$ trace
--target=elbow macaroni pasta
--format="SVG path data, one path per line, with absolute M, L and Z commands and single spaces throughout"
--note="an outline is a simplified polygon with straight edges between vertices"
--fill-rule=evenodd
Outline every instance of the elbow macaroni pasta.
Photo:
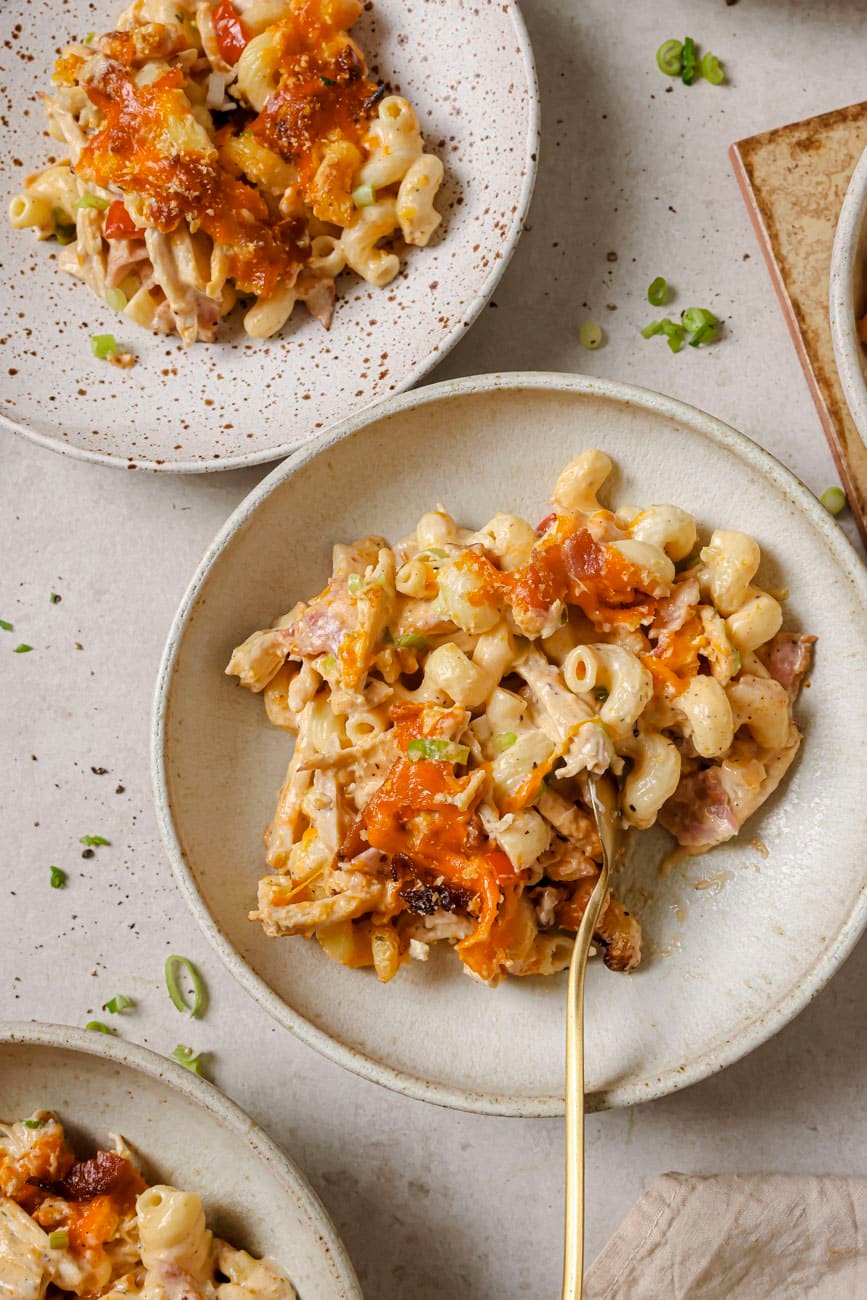
M 358 0 L 259 0 L 234 7 L 214 0 L 136 0 L 118 19 L 118 30 L 67 46 L 55 64 L 53 95 L 45 100 L 50 134 L 67 146 L 69 158 L 31 177 L 8 205 L 11 225 L 66 244 L 60 265 L 128 318 L 156 332 L 177 333 L 184 344 L 214 340 L 220 320 L 245 298 L 244 328 L 251 338 L 270 338 L 282 329 L 300 300 L 327 330 L 335 301 L 334 281 L 347 266 L 375 287 L 388 285 L 400 272 L 400 244 L 426 246 L 442 220 L 434 205 L 444 174 L 443 163 L 426 149 L 412 104 L 369 79 L 363 54 L 347 32 L 362 11 Z
M 115 1150 L 98 1152 L 92 1160 L 78 1161 L 57 1118 L 50 1111 L 38 1111 L 28 1119 L 0 1125 L 0 1293 L 21 1300 L 42 1300 L 43 1296 L 116 1300 L 134 1295 L 142 1300 L 166 1300 L 179 1295 L 214 1300 L 297 1300 L 297 1294 L 285 1272 L 270 1257 L 259 1260 L 215 1237 L 207 1227 L 200 1196 L 168 1185 L 147 1185 L 122 1138 L 114 1138 Z
M 754 584 L 761 559 L 757 544 L 743 533 L 717 530 L 699 554 L 695 520 L 677 505 L 610 511 L 598 499 L 613 466 L 605 453 L 588 449 L 562 470 L 553 492 L 554 511 L 536 528 L 515 514 L 499 513 L 474 533 L 461 528 L 441 506 L 422 515 L 414 532 L 390 549 L 378 536 L 335 548 L 333 576 L 320 594 L 238 646 L 226 671 L 264 695 L 268 717 L 297 739 L 266 841 L 268 872 L 261 880 L 256 918 L 269 936 L 315 935 L 328 956 L 352 968 L 369 967 L 385 983 L 413 956 L 425 961 L 434 941 L 452 943 L 468 974 L 491 985 L 506 975 L 553 974 L 568 964 L 574 936 L 599 870 L 601 851 L 587 801 L 586 778 L 610 770 L 619 780 L 623 824 L 643 830 L 659 820 L 691 852 L 731 837 L 777 785 L 801 741 L 791 708 L 810 660 L 812 638 L 782 631 L 780 603 Z M 637 919 L 609 897 L 594 936 L 610 968 L 630 971 L 641 959 L 641 932 Z M 397 130 L 395 149 L 414 136 L 413 118 L 385 102 L 376 135 L 386 169 L 389 130 Z

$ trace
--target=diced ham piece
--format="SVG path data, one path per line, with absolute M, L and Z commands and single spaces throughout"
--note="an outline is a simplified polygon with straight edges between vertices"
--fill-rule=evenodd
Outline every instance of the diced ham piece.
M 739 822 L 724 785 L 719 766 L 713 766 L 691 773 L 682 777 L 674 794 L 663 807 L 659 815 L 659 821 L 684 847 L 706 849 L 732 838 L 739 830 Z
M 346 579 L 333 579 L 320 596 L 314 598 L 296 621 L 290 626 L 281 630 L 281 636 L 293 654 L 310 657 L 326 653 L 336 654 L 345 635 L 356 627 L 358 616 L 357 608 L 350 597 Z
M 663 807 L 658 821 L 685 847 L 701 852 L 733 837 L 748 819 L 775 791 L 794 760 L 801 742 L 801 733 L 792 722 L 786 745 L 776 751 L 763 750 L 752 740 L 738 737 L 730 754 L 719 764 L 683 776 L 674 794 Z
M 767 666 L 771 676 L 788 691 L 790 700 L 794 700 L 798 695 L 804 678 L 810 667 L 812 656 L 812 647 L 817 639 L 815 636 L 788 632 L 778 632 L 767 645 Z
M 134 267 L 143 261 L 147 261 L 149 256 L 145 241 L 141 239 L 120 238 L 109 241 L 109 250 L 106 268 L 106 288 L 117 288 Z

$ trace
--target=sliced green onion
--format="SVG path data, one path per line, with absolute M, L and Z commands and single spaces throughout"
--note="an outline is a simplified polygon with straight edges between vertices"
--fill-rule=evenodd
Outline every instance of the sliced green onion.
M 647 339 L 663 333 L 663 321 L 655 321 L 650 323 L 641 330 L 642 337 Z
M 675 77 L 681 74 L 682 66 L 683 45 L 678 39 L 668 39 L 661 44 L 656 53 L 656 59 L 658 67 L 664 74 Z
M 407 753 L 409 760 L 415 762 L 423 759 L 456 763 L 466 763 L 469 757 L 469 748 L 465 746 L 444 738 L 417 738 L 410 741 L 407 746 Z
M 85 1029 L 91 1031 L 109 1035 L 116 1035 L 116 1030 L 97 1020 L 89 1021 L 85 1026 Z
M 356 573 L 352 573 L 348 576 L 347 583 L 349 594 L 353 596 L 358 596 L 361 592 L 364 584 L 362 576 Z
M 61 597 L 58 593 L 52 592 L 50 594 L 50 603 L 55 604 L 60 603 Z
M 719 320 L 712 312 L 706 309 L 697 307 L 691 307 L 684 310 L 681 315 L 681 321 L 684 329 L 691 333 L 706 325 L 713 327 L 719 326 Z
M 113 309 L 117 311 L 122 311 L 126 306 L 128 301 L 124 292 L 119 288 L 112 288 L 107 290 L 105 295 L 107 304 Z
M 320 78 L 323 83 L 327 86 L 333 87 L 337 85 L 337 81 L 320 74 Z
M 109 334 L 105 335 L 93 335 L 90 339 L 90 344 L 93 355 L 99 359 L 107 359 L 109 355 L 114 355 L 117 350 L 117 342 L 113 335 Z
M 697 62 L 695 42 L 691 37 L 687 36 L 684 41 L 681 76 L 683 83 L 687 85 L 692 85 L 695 79 L 697 70 Z
M 14 630 L 14 624 L 4 619 L 0 619 L 0 628 L 6 631 L 10 632 Z
M 664 277 L 659 276 L 652 281 L 648 289 L 647 294 L 648 302 L 655 306 L 662 306 L 666 304 L 668 299 L 668 284 Z
M 186 1069 L 200 1077 L 202 1073 L 200 1061 L 200 1054 L 197 1054 L 191 1046 L 179 1045 L 172 1050 L 171 1058 Z
M 711 84 L 717 86 L 722 84 L 725 80 L 725 71 L 717 56 L 707 51 L 702 57 L 700 63 L 700 71 L 702 76 Z
M 423 634 L 417 633 L 406 633 L 397 638 L 395 644 L 398 649 L 413 649 L 424 651 L 428 648 L 428 640 Z
M 599 686 L 594 688 L 592 693 L 594 697 L 598 702 L 603 703 L 609 698 L 609 692 L 607 688 L 603 686 Z
M 740 650 L 734 648 L 732 655 L 732 675 L 735 676 L 741 671 L 742 665 L 742 658 Z
M 23 1121 L 24 1127 L 31 1130 L 35 1130 L 43 1127 L 46 1121 L 43 1119 L 28 1119 Z
M 178 1011 L 189 1014 L 192 1018 L 200 1018 L 205 1010 L 207 998 L 204 982 L 195 965 L 186 956 L 170 955 L 165 962 L 165 979 L 170 998 Z M 193 987 L 193 1004 L 187 1002 L 178 982 L 178 976 L 181 971 L 185 971 Z
M 664 317 L 662 320 L 650 323 L 641 332 L 642 336 L 647 339 L 661 334 L 666 336 L 670 349 L 674 352 L 679 352 L 683 344 L 685 331 L 683 325 Z
M 79 208 L 96 209 L 101 211 L 107 209 L 110 205 L 110 200 L 94 194 L 86 193 L 77 200 L 76 206 Z
M 69 1235 L 67 1229 L 60 1229 L 52 1231 L 48 1235 L 48 1245 L 50 1249 L 57 1250 L 62 1250 L 68 1248 L 69 1244 Z
M 106 838 L 100 835 L 85 835 L 80 838 L 79 843 L 91 847 L 110 846 L 110 841 Z
M 14 648 L 14 653 L 21 654 L 31 652 L 34 648 L 29 644 L 25 643 L 21 643 Z
M 490 748 L 496 753 L 501 753 L 510 748 L 517 742 L 517 734 L 513 732 L 505 732 L 494 735 L 490 743 Z
M 337 666 L 337 658 L 333 655 L 325 655 L 320 662 L 320 668 L 323 674 L 329 674 L 334 671 Z
M 820 503 L 834 516 L 838 516 L 846 507 L 848 503 L 846 495 L 842 488 L 838 486 L 830 486 L 823 491 L 819 498 Z
M 60 889 L 65 888 L 68 878 L 66 872 L 53 864 L 50 868 L 50 886 L 54 889 Z
M 689 346 L 696 348 L 707 342 L 713 342 L 716 336 L 716 328 L 707 324 L 700 327 L 689 339 Z
M 364 184 L 357 187 L 352 193 L 352 198 L 354 203 L 357 208 L 362 208 L 374 204 L 376 200 L 376 195 L 374 187 L 369 184 Z
M 122 994 L 112 996 L 110 1000 L 103 1004 L 103 1010 L 107 1011 L 112 1014 L 121 1014 L 126 1010 L 136 1005 L 134 999 Z
M 583 323 L 580 327 L 579 332 L 579 340 L 582 346 L 588 350 L 597 350 L 600 346 L 603 340 L 603 334 L 601 326 L 597 323 L 588 321 Z
M 95 36 L 95 32 L 91 31 L 85 36 L 84 41 L 85 44 L 88 44 L 92 42 Z

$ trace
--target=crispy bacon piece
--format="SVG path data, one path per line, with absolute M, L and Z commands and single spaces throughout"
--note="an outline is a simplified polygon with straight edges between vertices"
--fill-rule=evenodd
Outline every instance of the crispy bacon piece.
M 651 638 L 663 631 L 674 632 L 680 630 L 700 601 L 700 590 L 698 582 L 693 576 L 673 585 L 670 597 L 658 602 L 653 622 L 648 634 Z
M 399 892 L 409 911 L 418 915 L 431 916 L 438 911 L 454 912 L 467 909 L 472 897 L 470 891 L 454 884 L 440 883 L 428 883 L 416 863 L 407 854 L 395 854 L 391 863 L 391 876 L 394 881 L 403 881 Z
M 769 641 L 767 649 L 767 666 L 771 676 L 788 691 L 790 700 L 794 700 L 798 695 L 804 678 L 810 667 L 812 656 L 812 646 L 817 640 L 816 636 L 787 632 L 779 632 Z
M 125 1179 L 131 1171 L 129 1163 L 125 1158 L 117 1153 L 99 1150 L 93 1158 L 73 1164 L 63 1180 L 54 1184 L 52 1190 L 65 1199 L 71 1201 L 91 1200 L 95 1197 L 108 1194 L 117 1188 Z
M 562 557 L 569 583 L 569 600 L 578 605 L 598 630 L 610 630 L 618 624 L 633 628 L 652 620 L 657 603 L 653 597 L 662 594 L 655 579 L 612 549 L 596 542 L 585 527 L 566 538 L 562 545 Z

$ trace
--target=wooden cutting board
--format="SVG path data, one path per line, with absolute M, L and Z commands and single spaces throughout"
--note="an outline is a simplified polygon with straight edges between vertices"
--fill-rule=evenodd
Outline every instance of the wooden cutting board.
M 838 216 L 850 177 L 867 142 L 867 103 L 860 103 L 742 140 L 731 146 L 729 153 L 802 365 L 862 538 L 867 542 L 867 452 L 848 411 L 837 373 L 829 324 L 828 291 L 832 248 Z

